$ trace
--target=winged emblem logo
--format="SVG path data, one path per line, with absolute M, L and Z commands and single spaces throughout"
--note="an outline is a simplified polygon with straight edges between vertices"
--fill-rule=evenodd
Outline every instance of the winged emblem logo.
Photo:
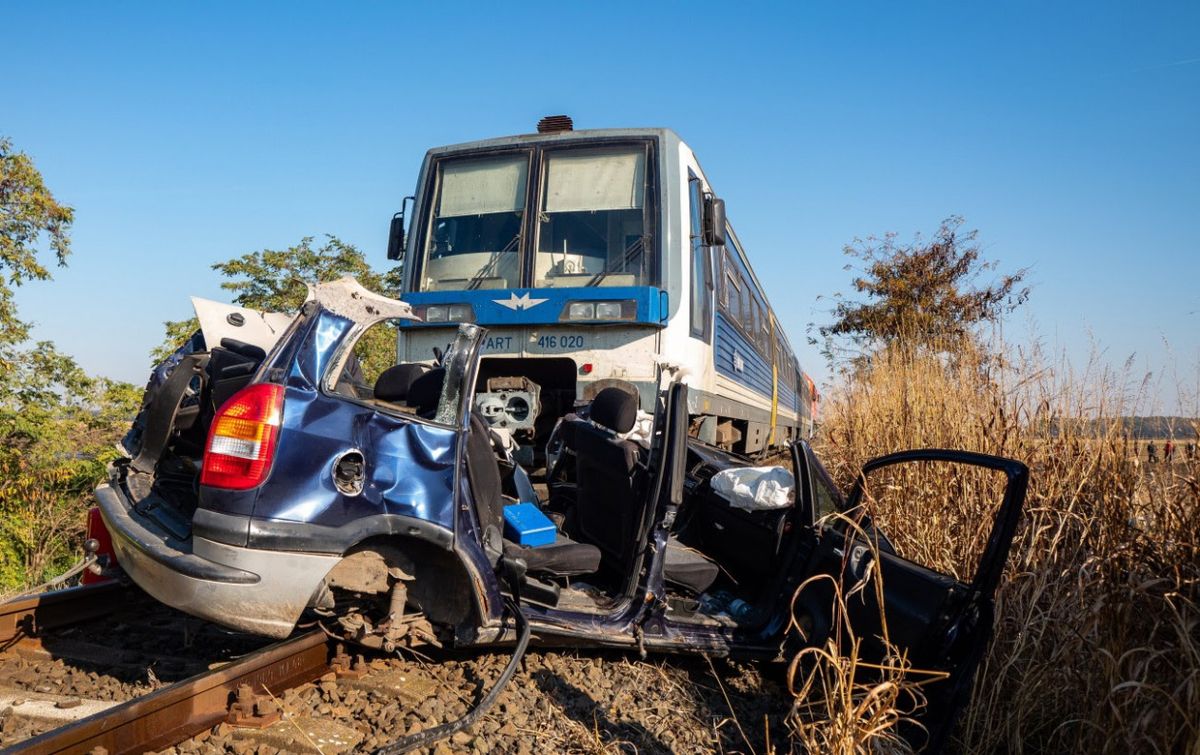
M 532 298 L 528 292 L 518 297 L 515 292 L 510 294 L 510 298 L 493 300 L 495 303 L 510 309 L 514 311 L 530 309 L 549 300 L 544 298 Z

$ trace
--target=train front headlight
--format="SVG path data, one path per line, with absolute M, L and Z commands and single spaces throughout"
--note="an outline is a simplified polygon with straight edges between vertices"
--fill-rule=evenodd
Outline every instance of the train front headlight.
M 567 309 L 567 320 L 592 320 L 596 319 L 596 308 L 594 302 L 569 302 Z
M 597 302 L 595 310 L 596 318 L 601 320 L 610 319 L 622 319 L 622 302 Z
M 475 315 L 473 307 L 469 304 L 461 303 L 454 304 L 433 304 L 421 307 L 417 307 L 414 311 L 422 320 L 428 323 L 457 322 L 475 322 Z
M 475 316 L 473 307 L 468 304 L 449 304 L 448 314 L 449 320 L 453 322 L 475 322 Z
M 618 301 L 573 301 L 566 304 L 560 316 L 560 321 L 607 321 L 620 320 L 631 321 L 637 319 L 637 304 L 635 300 L 620 300 Z

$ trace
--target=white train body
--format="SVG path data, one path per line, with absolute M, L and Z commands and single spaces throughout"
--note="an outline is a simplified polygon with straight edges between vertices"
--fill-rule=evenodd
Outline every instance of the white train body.
M 399 359 L 422 362 L 449 342 L 456 321 L 474 320 L 489 329 L 477 389 L 477 402 L 495 425 L 517 431 L 530 446 L 543 439 L 557 418 L 611 384 L 637 391 L 649 412 L 663 370 L 681 371 L 689 389 L 694 432 L 706 441 L 750 454 L 812 432 L 812 391 L 705 174 L 691 149 L 668 128 L 544 132 L 431 149 L 423 164 L 415 196 L 415 211 L 405 246 L 392 245 L 405 259 L 404 297 L 426 321 L 400 328 Z

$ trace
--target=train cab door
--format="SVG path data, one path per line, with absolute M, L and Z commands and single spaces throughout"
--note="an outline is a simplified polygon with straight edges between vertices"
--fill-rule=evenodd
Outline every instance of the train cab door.
M 713 339 L 714 323 L 714 274 L 713 257 L 714 247 L 705 233 L 705 206 L 703 186 L 700 178 L 689 169 L 688 175 L 689 221 L 688 227 L 691 261 L 691 289 L 690 336 L 710 345 Z
M 946 677 L 923 688 L 929 706 L 922 718 L 932 750 L 936 752 L 956 711 L 968 697 L 970 683 L 991 634 L 993 623 L 993 598 L 1014 534 L 1028 483 L 1028 469 L 1017 461 L 975 453 L 939 450 L 902 451 L 867 462 L 843 505 L 808 446 L 804 444 L 814 488 L 817 544 L 808 574 L 829 576 L 841 587 L 842 607 L 834 602 L 830 581 L 814 580 L 811 593 L 796 598 L 802 622 L 806 611 L 817 626 L 816 638 L 845 627 L 860 641 L 859 660 L 877 664 L 897 650 L 905 653 L 918 678 Z M 972 473 L 999 475 L 989 488 L 999 499 L 985 547 L 969 581 L 960 580 L 904 557 L 871 518 L 865 502 L 885 484 L 896 493 L 895 476 L 889 476 L 882 485 L 871 483 L 871 475 L 882 470 L 914 471 L 913 464 L 929 469 L 932 464 L 960 465 Z M 897 491 L 902 499 L 918 493 L 918 487 Z M 923 677 L 920 672 L 938 672 Z

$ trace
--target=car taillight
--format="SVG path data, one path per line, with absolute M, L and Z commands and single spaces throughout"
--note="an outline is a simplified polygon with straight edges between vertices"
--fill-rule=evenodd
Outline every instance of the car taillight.
M 242 490 L 255 487 L 263 481 L 269 471 L 276 447 L 284 394 L 283 386 L 269 383 L 259 383 L 248 386 L 226 401 L 217 412 L 210 429 L 200 480 L 200 484 L 225 489 Z

